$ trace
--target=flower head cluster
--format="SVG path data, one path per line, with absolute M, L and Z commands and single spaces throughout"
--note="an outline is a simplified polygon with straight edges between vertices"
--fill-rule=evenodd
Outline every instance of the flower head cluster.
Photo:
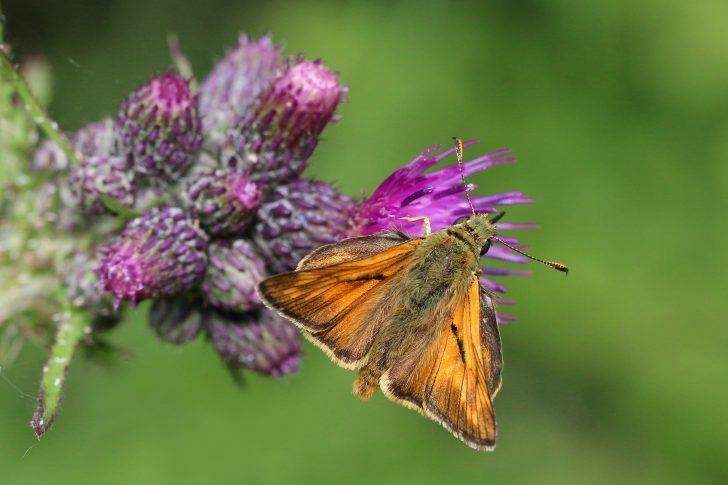
M 471 213 L 464 194 L 475 186 L 463 186 L 457 164 L 431 170 L 454 151 L 433 147 L 388 177 L 369 197 L 356 201 L 326 182 L 305 178 L 302 174 L 347 90 L 324 62 L 294 58 L 284 61 L 268 36 L 255 41 L 242 36 L 238 44 L 215 66 L 196 92 L 191 81 L 170 70 L 152 77 L 125 98 L 115 119 L 108 119 L 82 127 L 72 139 L 82 164 L 74 166 L 54 144 L 46 143 L 34 154 L 33 169 L 51 173 L 60 193 L 58 213 L 72 213 L 74 224 L 61 227 L 94 235 L 99 244 L 69 266 L 67 288 L 78 305 L 105 316 L 121 304 L 152 300 L 149 325 L 162 341 L 185 344 L 205 333 L 226 364 L 273 376 L 294 372 L 299 366 L 300 341 L 295 326 L 264 308 L 254 288 L 270 274 L 291 270 L 312 249 L 349 237 L 398 230 L 417 236 L 422 225 L 405 219 L 427 215 L 436 231 Z M 477 212 L 494 213 L 503 205 L 532 202 L 519 191 L 471 198 Z M 505 149 L 464 163 L 465 176 L 513 160 Z M 488 265 L 484 269 L 483 283 L 502 293 L 506 289 L 489 278 L 524 273 Z M 506 247 L 493 247 L 486 257 L 521 264 L 526 260 Z M 498 229 L 518 229 L 532 226 L 498 223 Z M 129 219 L 120 225 L 118 215 Z M 512 317 L 500 316 L 502 324 Z

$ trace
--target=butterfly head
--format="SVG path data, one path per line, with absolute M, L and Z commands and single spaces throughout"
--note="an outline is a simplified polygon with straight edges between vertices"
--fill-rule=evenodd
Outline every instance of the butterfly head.
M 471 216 L 458 219 L 452 228 L 464 235 L 467 235 L 467 240 L 472 241 L 473 249 L 481 255 L 484 255 L 490 247 L 491 240 L 497 233 L 496 228 L 492 221 L 488 219 L 487 214 L 479 214 L 477 213 Z

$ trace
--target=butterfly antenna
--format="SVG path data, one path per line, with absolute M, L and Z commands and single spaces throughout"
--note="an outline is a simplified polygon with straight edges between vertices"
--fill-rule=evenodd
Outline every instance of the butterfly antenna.
M 463 160 L 463 140 L 457 137 L 453 137 L 455 144 L 457 158 L 461 177 L 462 182 L 467 200 L 470 207 L 473 215 L 476 215 L 469 193 L 465 179 Z
M 557 270 L 568 274 L 568 267 L 564 264 L 557 262 L 544 260 L 539 258 L 534 257 L 524 252 L 505 242 L 496 236 L 491 236 L 491 240 L 492 239 L 500 243 L 514 251 L 530 259 L 551 267 Z

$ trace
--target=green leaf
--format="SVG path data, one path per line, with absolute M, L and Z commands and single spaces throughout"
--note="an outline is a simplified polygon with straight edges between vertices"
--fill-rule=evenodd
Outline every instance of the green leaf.
M 138 217 L 141 215 L 139 213 L 129 208 L 124 206 L 115 199 L 114 198 L 104 194 L 100 194 L 100 198 L 103 203 L 107 208 L 115 213 L 120 216 L 126 219 L 133 219 Z
M 89 319 L 87 313 L 73 306 L 64 294 L 61 303 L 62 311 L 58 314 L 57 333 L 48 360 L 43 369 L 37 407 L 30 423 L 39 439 L 52 425 L 56 417 L 62 394 L 63 386 L 67 377 L 68 368 L 79 342 L 90 330 Z

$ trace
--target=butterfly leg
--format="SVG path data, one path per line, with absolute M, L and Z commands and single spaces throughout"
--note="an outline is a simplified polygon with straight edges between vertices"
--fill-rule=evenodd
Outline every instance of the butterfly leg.
M 431 226 L 429 218 L 425 216 L 420 216 L 416 217 L 403 217 L 399 218 L 410 222 L 414 222 L 422 220 L 423 221 L 422 232 L 422 236 L 426 236 L 430 235 L 431 231 Z

